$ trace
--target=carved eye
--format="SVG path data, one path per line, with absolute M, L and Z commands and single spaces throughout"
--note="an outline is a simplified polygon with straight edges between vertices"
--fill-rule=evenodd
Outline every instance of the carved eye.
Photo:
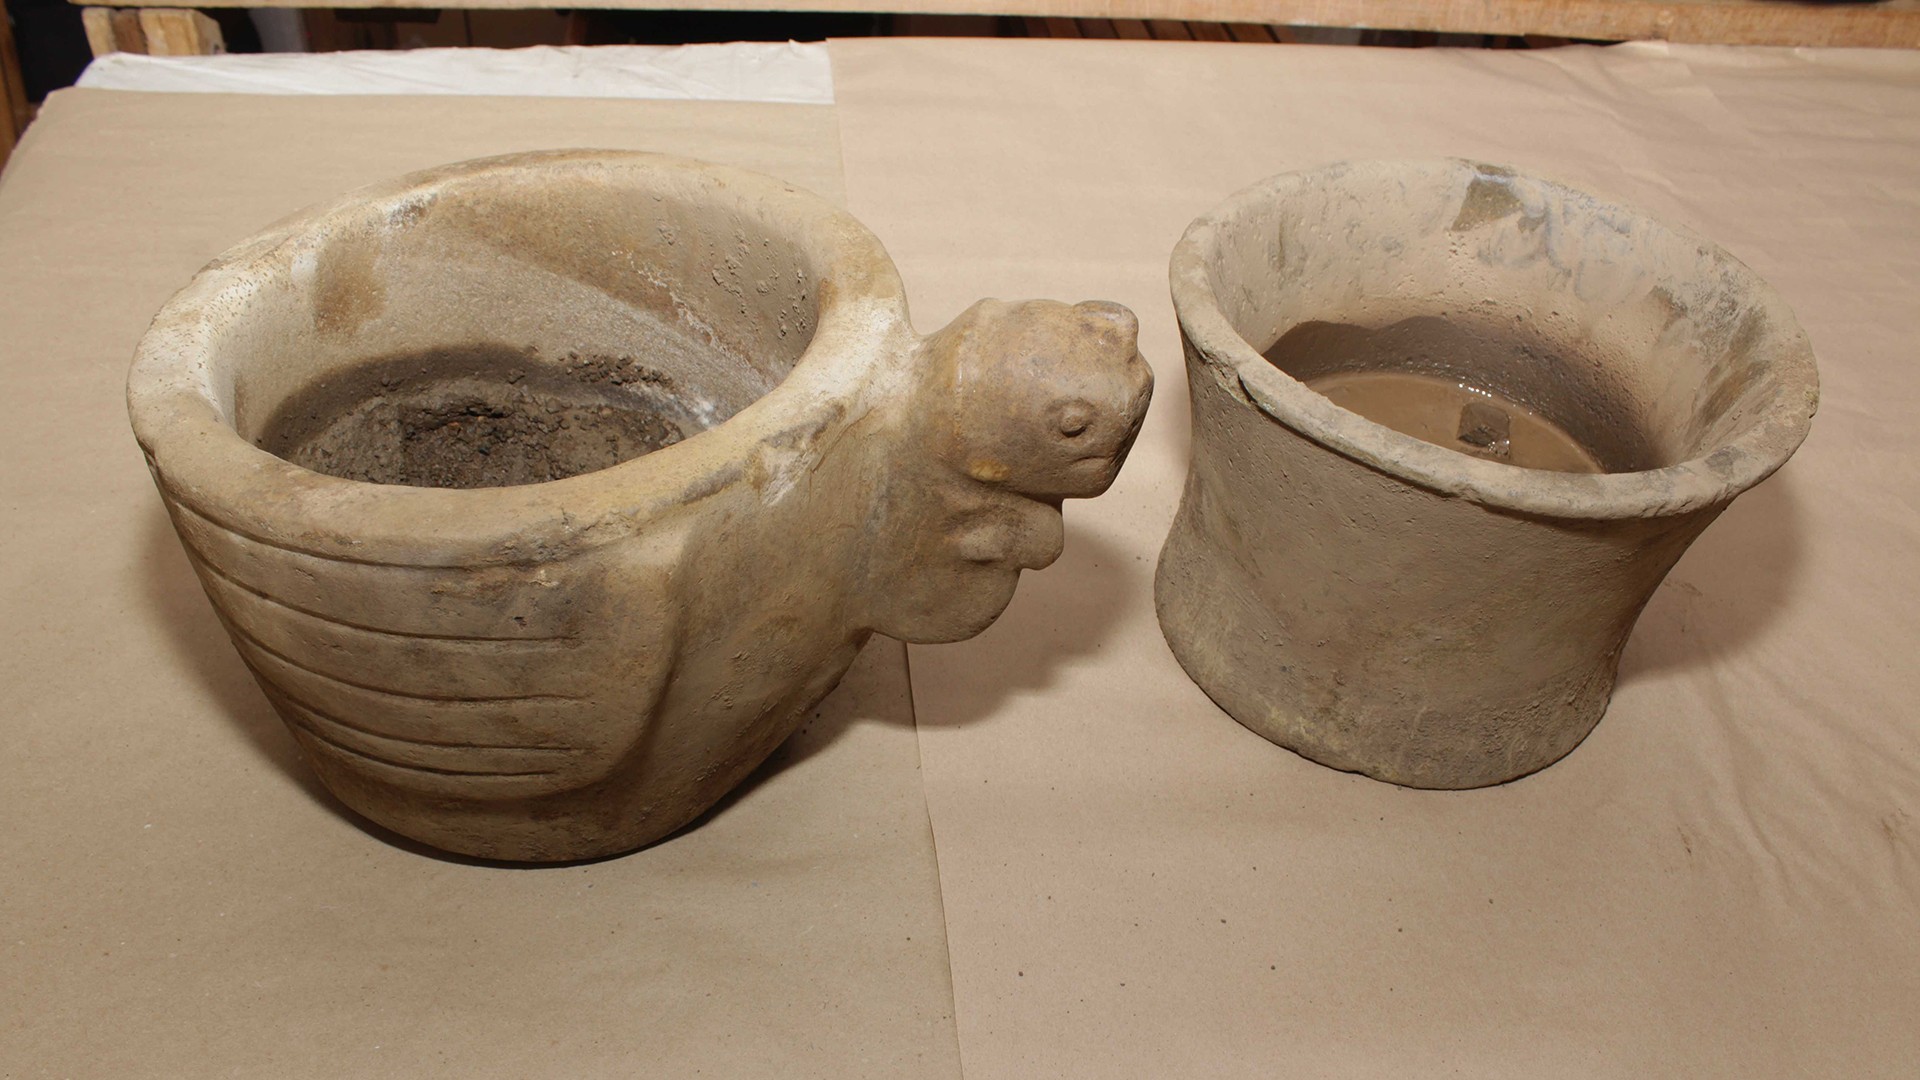
M 1080 436 L 1091 426 L 1094 416 L 1094 410 L 1090 403 L 1080 400 L 1073 400 L 1060 406 L 1057 416 L 1058 429 L 1062 435 L 1071 438 Z

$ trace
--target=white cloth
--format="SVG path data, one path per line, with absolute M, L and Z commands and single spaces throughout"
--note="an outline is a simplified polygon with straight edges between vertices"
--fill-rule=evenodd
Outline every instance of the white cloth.
M 707 44 L 676 46 L 539 46 L 512 50 L 467 48 L 167 57 L 116 53 L 95 59 L 79 80 L 80 87 L 118 90 L 276 94 L 443 94 L 744 101 L 831 104 L 834 99 L 830 65 L 825 45 L 788 42 Z

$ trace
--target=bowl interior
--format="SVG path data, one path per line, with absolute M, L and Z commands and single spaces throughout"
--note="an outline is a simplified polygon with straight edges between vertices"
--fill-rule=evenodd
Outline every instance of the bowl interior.
M 1466 161 L 1416 164 L 1366 163 L 1277 178 L 1237 196 L 1212 218 L 1201 256 L 1213 300 L 1237 335 L 1282 372 L 1338 401 L 1385 376 L 1419 380 L 1497 405 L 1499 434 L 1535 419 L 1569 439 L 1594 467 L 1567 471 L 1633 472 L 1671 467 L 1714 451 L 1752 431 L 1787 394 L 1805 343 L 1772 292 L 1727 253 L 1627 209 L 1549 182 Z M 1471 453 L 1494 436 L 1456 401 L 1429 440 Z
M 791 216 L 729 190 L 723 179 L 661 167 L 584 159 L 451 172 L 305 218 L 247 269 L 253 286 L 240 305 L 216 325 L 208 352 L 211 382 L 234 429 L 256 445 L 307 468 L 354 480 L 428 487 L 487 487 L 542 482 L 612 466 L 721 424 L 779 384 L 803 355 L 819 321 L 821 271 Z

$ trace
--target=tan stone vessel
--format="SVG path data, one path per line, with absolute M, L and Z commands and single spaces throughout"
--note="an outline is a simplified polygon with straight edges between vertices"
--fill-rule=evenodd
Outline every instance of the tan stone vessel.
M 1240 192 L 1192 224 L 1171 258 L 1171 290 L 1186 346 L 1193 421 L 1192 461 L 1184 496 L 1160 560 L 1155 597 L 1164 634 L 1186 671 L 1225 711 L 1266 738 L 1331 766 L 1417 787 L 1462 788 L 1499 783 L 1545 767 L 1574 748 L 1605 712 L 1624 643 L 1643 605 L 1685 548 L 1735 497 L 1779 468 L 1803 440 L 1818 399 L 1814 357 L 1790 310 L 1754 273 L 1719 248 L 1618 205 L 1490 165 L 1452 162 L 1350 164 L 1272 178 Z
M 1062 549 L 1061 499 L 1100 494 L 1118 471 L 1151 395 L 1131 313 L 1115 304 L 983 301 L 926 339 L 912 333 L 896 269 L 871 233 L 823 201 L 758 174 L 655 155 L 584 151 L 522 155 L 453 165 L 359 192 L 281 224 L 223 255 L 166 305 L 139 347 L 128 387 L 133 424 L 177 531 L 234 643 L 328 787 L 353 809 L 398 832 L 452 852 L 519 861 L 569 860 L 632 850 L 686 825 L 761 762 L 836 683 L 873 631 L 916 642 L 960 640 L 986 628 L 1011 598 L 1020 569 L 1045 567 Z

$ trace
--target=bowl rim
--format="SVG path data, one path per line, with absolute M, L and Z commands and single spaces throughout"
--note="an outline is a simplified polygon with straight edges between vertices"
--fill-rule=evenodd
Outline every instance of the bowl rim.
M 633 532 L 661 513 L 705 499 L 748 472 L 753 450 L 816 434 L 848 408 L 883 357 L 911 333 L 898 272 L 876 237 L 843 209 L 792 184 L 745 169 L 646 151 L 564 150 L 518 153 L 457 162 L 369 185 L 302 210 L 238 243 L 213 260 L 163 306 L 138 344 L 126 386 L 133 431 L 168 502 L 258 542 L 324 558 L 374 564 L 459 566 L 542 562 Z M 727 420 L 662 449 L 604 468 L 553 481 L 486 488 L 428 488 L 357 481 L 309 470 L 253 445 L 225 416 L 211 379 L 214 333 L 272 278 L 270 268 L 287 246 L 473 181 L 517 173 L 533 178 L 596 175 L 601 181 L 710 199 L 758 219 L 814 260 L 817 315 L 808 345 L 782 380 Z
M 1818 402 L 1818 376 L 1810 343 L 1782 297 L 1747 266 L 1715 244 L 1634 208 L 1531 173 L 1457 158 L 1351 161 L 1274 175 L 1239 190 L 1190 224 L 1172 252 L 1169 271 L 1172 302 L 1191 356 L 1211 367 L 1232 395 L 1299 434 L 1373 468 L 1434 491 L 1498 509 L 1553 518 L 1602 520 L 1672 516 L 1724 504 L 1779 469 L 1805 439 Z M 1484 460 L 1425 442 L 1345 410 L 1272 364 L 1238 333 L 1222 311 L 1205 265 L 1233 218 L 1313 185 L 1340 184 L 1355 179 L 1391 177 L 1398 183 L 1455 182 L 1468 172 L 1513 177 L 1549 188 L 1584 211 L 1636 218 L 1692 244 L 1728 268 L 1766 316 L 1762 347 L 1780 375 L 1781 391 L 1740 435 L 1682 462 L 1650 470 L 1593 474 L 1544 471 Z

